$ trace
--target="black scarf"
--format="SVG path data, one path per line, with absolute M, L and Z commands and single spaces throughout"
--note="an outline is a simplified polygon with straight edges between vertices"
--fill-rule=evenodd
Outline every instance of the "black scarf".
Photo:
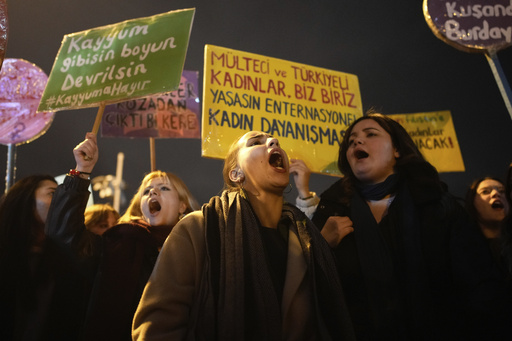
M 398 183 L 398 174 L 392 174 L 387 177 L 385 181 L 375 184 L 364 184 L 358 181 L 356 183 L 356 187 L 361 195 L 367 200 L 379 200 L 383 198 L 389 194 L 395 193 Z
M 208 261 L 206 262 L 198 300 L 195 338 L 200 339 L 239 340 L 248 339 L 247 331 L 258 331 L 257 339 L 272 340 L 282 340 L 280 303 L 277 298 L 267 266 L 258 221 L 248 201 L 238 193 L 224 191 L 221 197 L 213 197 L 208 204 L 203 206 L 203 214 L 205 218 Z M 296 229 L 308 268 L 308 274 L 313 292 L 312 296 L 316 297 L 317 317 L 322 317 L 332 339 L 341 340 L 353 340 L 354 335 L 331 251 L 324 239 L 302 212 L 292 205 L 284 204 L 282 214 L 293 222 L 291 228 Z M 251 296 L 251 306 L 247 306 L 246 294 Z M 249 309 L 251 318 L 247 318 Z
M 389 208 L 387 216 L 378 225 L 375 220 L 368 205 L 359 193 L 355 193 L 351 200 L 351 218 L 353 222 L 355 238 L 362 271 L 366 287 L 372 323 L 377 333 L 396 337 L 400 339 L 407 339 L 408 329 L 415 326 L 422 318 L 423 313 L 417 308 L 427 303 L 422 301 L 425 296 L 425 280 L 424 263 L 422 252 L 420 231 L 421 227 L 413 201 L 406 186 L 401 186 L 396 194 L 395 200 Z

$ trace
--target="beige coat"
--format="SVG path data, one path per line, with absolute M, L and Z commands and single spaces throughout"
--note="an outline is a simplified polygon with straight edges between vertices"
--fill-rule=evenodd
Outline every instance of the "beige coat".
M 184 340 L 187 334 L 190 312 L 198 293 L 206 255 L 204 219 L 202 211 L 196 211 L 188 215 L 176 225 L 164 244 L 152 274 L 146 286 L 134 318 L 132 334 L 134 340 Z M 282 302 L 283 338 L 287 340 L 303 340 L 312 339 L 315 332 L 315 321 L 310 284 L 306 277 L 307 268 L 298 237 L 295 233 L 290 230 L 289 235 L 287 270 Z

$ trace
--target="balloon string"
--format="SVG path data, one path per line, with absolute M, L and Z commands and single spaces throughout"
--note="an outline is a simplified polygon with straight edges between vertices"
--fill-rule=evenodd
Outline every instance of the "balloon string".
M 511 102 L 512 96 L 512 92 L 498 58 L 494 51 L 488 51 L 485 55 L 487 59 L 499 88 L 506 106 L 512 119 L 512 106 Z

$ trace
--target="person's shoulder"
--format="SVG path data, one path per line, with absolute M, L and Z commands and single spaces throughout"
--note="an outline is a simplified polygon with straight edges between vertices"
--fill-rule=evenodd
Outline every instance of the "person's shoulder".
M 439 221 L 445 223 L 453 223 L 454 221 L 467 222 L 469 218 L 467 212 L 457 198 L 448 191 L 441 192 L 437 198 L 426 202 L 418 207 L 422 207 L 423 217 L 428 221 Z
M 184 217 L 174 226 L 167 239 L 162 250 L 172 248 L 177 249 L 181 249 L 187 245 L 194 245 L 194 248 L 201 248 L 205 242 L 205 220 L 202 211 L 193 211 Z
M 202 211 L 198 210 L 192 212 L 188 214 L 180 220 L 174 228 L 173 231 L 187 230 L 200 228 L 204 228 L 204 223 L 205 221 L 204 216 Z
M 342 190 L 343 185 L 342 187 L 343 178 L 341 178 L 328 187 L 324 192 L 320 195 L 321 199 L 326 199 L 331 200 L 335 199 L 339 197 Z
M 205 220 L 202 211 L 198 210 L 199 211 L 194 211 L 188 214 L 184 217 L 175 225 L 170 234 L 171 235 L 179 235 L 183 236 L 188 235 L 197 235 L 204 234 L 205 224 Z

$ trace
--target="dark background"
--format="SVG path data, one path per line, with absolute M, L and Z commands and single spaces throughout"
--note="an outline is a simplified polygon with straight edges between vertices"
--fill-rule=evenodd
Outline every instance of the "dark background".
M 467 187 L 474 178 L 484 175 L 503 177 L 512 158 L 512 121 L 485 56 L 481 54 L 470 54 L 456 49 L 435 37 L 425 21 L 421 0 L 395 1 L 369 0 L 317 0 L 245 1 L 223 0 L 178 1 L 166 0 L 37 0 L 8 0 L 9 32 L 6 58 L 20 58 L 35 64 L 49 74 L 64 35 L 129 19 L 153 15 L 173 10 L 196 7 L 196 11 L 184 69 L 200 71 L 201 84 L 205 43 L 358 75 L 364 110 L 375 107 L 385 113 L 409 113 L 450 110 L 467 171 L 441 174 L 453 194 L 463 196 Z M 52 126 L 44 135 L 30 143 L 16 147 L 16 179 L 35 173 L 63 174 L 75 166 L 72 150 L 93 126 L 97 108 L 56 112 Z M 156 168 L 177 173 L 187 184 L 201 204 L 222 189 L 222 161 L 202 158 L 200 139 L 156 139 Z M 131 198 L 145 173 L 150 171 L 149 141 L 145 139 L 99 138 L 100 159 L 92 176 L 116 174 L 117 152 L 125 153 L 124 169 L 125 197 Z M 310 185 L 312 190 L 321 192 L 338 178 L 313 173 Z M 498 57 L 508 79 L 512 81 L 512 47 L 499 52 Z M 7 161 L 8 146 L 1 146 L 0 157 Z M 293 201 L 297 191 L 293 190 L 286 196 Z M 5 179 L 6 167 L 1 167 L 0 176 Z M 0 188 L 4 192 L 5 180 Z

